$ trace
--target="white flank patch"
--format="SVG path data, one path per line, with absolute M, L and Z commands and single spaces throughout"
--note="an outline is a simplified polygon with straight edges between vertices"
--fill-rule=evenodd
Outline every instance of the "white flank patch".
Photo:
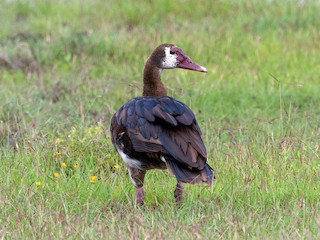
M 141 167 L 141 162 L 137 160 L 131 158 L 118 148 L 117 149 L 118 151 L 124 161 L 126 165 L 127 166 L 133 168 L 143 169 Z
M 134 168 L 136 168 L 141 169 L 141 165 L 140 161 L 136 160 L 131 158 L 118 148 L 117 149 L 118 151 L 125 163 L 127 167 Z M 130 169 L 128 169 L 128 170 L 130 177 L 130 178 L 132 182 L 135 187 L 138 187 L 138 185 L 134 179 L 132 178 Z
M 164 156 L 161 156 L 160 158 L 165 164 L 166 162 L 166 160 Z
M 167 69 L 176 68 L 178 63 L 176 58 L 177 58 L 176 54 L 170 54 L 170 49 L 169 47 L 165 47 L 165 56 L 162 60 L 162 67 L 163 69 Z

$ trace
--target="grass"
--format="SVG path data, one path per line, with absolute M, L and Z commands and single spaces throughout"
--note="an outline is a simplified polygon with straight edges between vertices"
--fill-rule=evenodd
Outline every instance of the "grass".
M 320 173 L 319 150 L 320 129 L 319 20 L 319 1 L 202 1 L 195 3 L 191 1 L 78 1 L 4 1 L 0 10 L 0 154 L 0 239 L 159 239 L 166 238 L 179 239 L 216 238 L 229 239 L 318 239 L 320 235 Z M 188 104 L 197 116 L 209 154 L 209 163 L 217 171 L 217 179 L 211 188 L 187 185 L 183 205 L 175 206 L 173 195 L 175 180 L 163 171 L 149 171 L 146 178 L 146 204 L 140 208 L 134 205 L 134 190 L 124 164 L 113 148 L 108 133 L 111 115 L 126 101 L 142 92 L 141 75 L 144 61 L 153 49 L 162 42 L 177 43 L 193 60 L 209 69 L 209 74 L 203 74 L 179 70 L 165 71 L 162 76 L 169 94 Z

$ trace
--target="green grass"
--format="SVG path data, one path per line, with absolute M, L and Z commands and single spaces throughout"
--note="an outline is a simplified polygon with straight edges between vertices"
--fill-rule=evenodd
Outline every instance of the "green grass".
M 320 162 L 319 158 L 320 128 L 320 64 L 319 59 L 320 23 L 319 19 L 320 5 L 317 1 L 159 1 L 55 1 L 3 1 L 0 10 L 0 200 L 0 239 L 191 239 L 316 239 L 320 238 Z M 187 185 L 182 206 L 175 206 L 173 195 L 175 180 L 166 171 L 151 171 L 147 174 L 145 186 L 146 204 L 140 208 L 134 205 L 134 190 L 124 164 L 113 148 L 108 133 L 111 115 L 126 101 L 142 92 L 141 78 L 144 61 L 155 47 L 164 42 L 176 43 L 195 61 L 210 70 L 207 74 L 179 70 L 165 71 L 162 75 L 169 94 L 188 104 L 197 116 L 209 154 L 209 163 L 216 169 L 217 179 L 211 188 Z M 97 181 L 92 181 L 91 176 L 97 176 Z

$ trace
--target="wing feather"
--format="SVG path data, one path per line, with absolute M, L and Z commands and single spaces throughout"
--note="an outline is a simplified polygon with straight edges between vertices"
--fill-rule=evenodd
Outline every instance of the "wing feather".
M 148 97 L 138 97 L 131 100 L 120 108 L 116 114 L 116 119 L 118 124 L 126 128 L 132 143 L 133 148 L 139 152 L 147 152 L 160 153 L 164 155 L 169 155 L 178 162 L 185 164 L 193 168 L 203 169 L 206 161 L 207 155 L 205 146 L 201 137 L 201 132 L 194 115 L 190 108 L 181 102 L 170 97 L 160 97 L 156 98 Z

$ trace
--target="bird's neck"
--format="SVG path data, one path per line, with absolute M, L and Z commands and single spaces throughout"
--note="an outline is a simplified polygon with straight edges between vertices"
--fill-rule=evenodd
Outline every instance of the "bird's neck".
M 166 90 L 160 78 L 162 69 L 159 68 L 153 65 L 150 60 L 148 60 L 145 65 L 144 71 L 143 74 L 143 96 L 151 96 L 153 97 L 166 96 L 167 94 Z

